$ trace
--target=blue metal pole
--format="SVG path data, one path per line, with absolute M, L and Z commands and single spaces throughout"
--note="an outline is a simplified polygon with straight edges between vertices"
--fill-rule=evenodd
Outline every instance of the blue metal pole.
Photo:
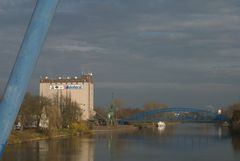
M 49 27 L 55 12 L 59 0 L 37 0 L 37 1 L 30 23 L 26 32 L 21 46 L 9 79 L 2 100 L 0 104 L 0 130 L 1 128 L 0 135 L 0 158 L 1 158 L 10 133 L 11 131 L 17 115 L 23 99 L 30 79 L 35 65 L 36 65 L 39 54 L 45 40 L 47 33 Z

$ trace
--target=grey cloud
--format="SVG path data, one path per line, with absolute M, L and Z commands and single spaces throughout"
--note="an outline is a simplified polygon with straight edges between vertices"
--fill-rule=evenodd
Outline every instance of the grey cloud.
M 103 104 L 107 101 L 101 94 L 107 95 L 112 90 L 119 91 L 119 94 L 127 94 L 129 104 L 138 104 L 134 94 L 140 98 L 165 100 L 175 104 L 184 104 L 179 98 L 186 101 L 192 98 L 191 92 L 200 91 L 199 98 L 195 97 L 188 104 L 197 104 L 206 100 L 206 104 L 226 104 L 234 101 L 240 78 L 239 52 L 240 48 L 240 21 L 239 2 L 235 0 L 205 0 L 201 1 L 197 0 L 123 0 L 67 0 L 60 3 L 37 67 L 34 73 L 30 87 L 37 91 L 37 83 L 40 75 L 48 74 L 53 76 L 64 75 L 77 75 L 83 70 L 95 72 L 96 92 L 96 103 Z M 5 82 L 18 49 L 32 10 L 36 1 L 24 0 L 0 1 L 0 40 L 1 56 L 6 55 L 0 62 L 1 80 Z M 218 103 L 216 98 L 221 98 L 225 90 L 229 98 Z M 155 96 L 139 94 L 139 91 L 146 93 L 154 92 Z M 122 88 L 129 92 L 124 92 Z M 210 98 L 214 99 L 211 103 Z
M 226 89 L 233 88 L 233 85 L 229 84 L 224 84 L 218 83 L 220 84 L 212 83 L 190 83 L 186 84 L 176 83 L 166 83 L 168 82 L 162 83 L 156 83 L 144 82 L 146 83 L 140 82 L 101 82 L 97 82 L 96 84 L 98 88 L 106 88 L 115 89 L 113 88 L 120 89 L 160 89 L 158 90 L 165 89 L 169 89 L 188 90 L 192 90 L 193 88 L 198 91 L 201 90 L 210 90 L 211 88 L 214 89 Z

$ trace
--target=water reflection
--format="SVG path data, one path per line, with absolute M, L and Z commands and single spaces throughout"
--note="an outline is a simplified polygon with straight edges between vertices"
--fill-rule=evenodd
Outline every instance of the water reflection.
M 198 125 L 192 124 L 186 124 L 181 125 L 177 125 L 169 126 L 165 128 L 148 128 L 134 131 L 126 133 L 112 133 L 97 135 L 98 140 L 104 141 L 105 139 L 108 143 L 108 154 L 105 154 L 109 157 L 104 156 L 106 160 L 115 160 L 115 159 L 125 155 L 129 152 L 131 147 L 138 149 L 140 147 L 144 147 L 139 151 L 144 150 L 148 151 L 148 149 L 159 149 L 173 151 L 181 151 L 183 154 L 186 150 L 189 151 L 195 151 L 218 148 L 220 146 L 225 146 L 225 144 L 229 143 L 230 139 L 229 133 L 227 128 L 220 126 L 214 126 L 211 124 L 202 124 Z M 96 151 L 100 150 L 102 154 L 103 152 L 99 149 L 97 147 Z M 97 146 L 102 144 L 96 144 Z
M 240 136 L 233 136 L 232 139 L 231 143 L 232 143 L 233 148 L 235 151 L 235 152 L 240 154 Z
M 22 161 L 60 161 L 64 160 L 71 161 L 94 161 L 94 155 L 95 145 L 93 140 L 87 136 L 83 137 L 74 137 L 66 139 L 61 139 L 46 141 L 42 141 L 31 143 L 15 145 L 8 146 L 5 153 L 3 157 L 3 161 L 11 161 L 15 160 Z
M 210 148 L 210 147 L 215 148 L 213 147 L 218 146 L 225 143 L 225 142 L 229 141 L 230 137 L 228 131 L 228 129 L 221 126 L 214 126 L 209 124 L 199 125 L 184 124 L 180 125 L 168 126 L 167 128 L 161 129 L 157 129 L 157 132 L 154 128 L 152 129 L 145 129 L 137 134 L 133 134 L 138 136 L 138 140 L 137 138 L 139 144 L 150 144 L 148 143 L 152 142 L 156 143 L 151 145 L 153 146 L 161 146 L 161 148 L 166 149 L 179 149 L 186 150 L 203 149 L 207 147 Z
M 160 126 L 156 128 L 158 129 L 158 131 L 160 134 L 163 133 L 166 127 L 164 126 Z
M 71 139 L 67 139 L 55 141 L 45 142 L 39 142 L 38 145 L 40 147 L 39 154 L 39 161 L 48 161 L 52 160 L 57 161 L 65 160 L 74 161 L 78 160 L 79 161 L 93 161 L 94 149 L 94 142 L 85 137 L 77 138 L 79 137 L 74 137 Z
M 151 159 L 151 161 L 159 161 L 159 157 L 163 160 L 197 160 L 222 160 L 235 161 L 240 159 L 240 155 L 233 155 L 233 152 L 240 153 L 240 137 L 235 137 L 231 138 L 226 127 L 216 126 L 212 124 L 176 124 L 162 129 L 154 128 L 149 128 L 133 131 L 109 132 L 87 136 L 76 137 L 46 141 L 41 141 L 33 143 L 8 146 L 4 155 L 3 161 L 12 161 L 16 160 L 21 161 L 143 161 Z M 197 157 L 199 156 L 205 156 L 204 159 Z M 155 156 L 150 158 L 149 156 Z

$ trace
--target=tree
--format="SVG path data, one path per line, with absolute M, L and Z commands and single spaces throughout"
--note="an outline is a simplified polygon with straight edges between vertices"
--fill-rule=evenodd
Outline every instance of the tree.
M 236 134 L 240 134 L 240 110 L 234 110 L 232 116 L 230 124 L 230 128 L 232 133 Z
M 134 115 L 143 111 L 142 110 L 141 108 L 121 108 L 118 112 L 118 118 L 121 119 L 126 118 L 132 115 Z
M 63 121 L 63 127 L 68 127 L 72 124 L 80 121 L 81 119 L 81 117 L 82 113 L 80 108 L 76 101 L 72 101 L 70 96 L 65 96 L 67 97 L 62 97 L 61 100 L 62 119 Z
M 163 103 L 153 101 L 149 101 L 150 102 L 146 102 L 144 105 L 144 110 L 150 110 L 154 109 L 163 108 L 167 107 L 167 105 Z
M 232 118 L 233 114 L 233 111 L 237 110 L 240 111 L 240 102 L 236 102 L 238 103 L 235 103 L 227 107 L 227 109 L 223 111 L 225 116 L 228 118 Z
M 61 129 L 62 127 L 62 121 L 61 112 L 59 107 L 55 105 L 53 105 L 47 108 L 46 109 L 47 116 L 49 120 L 49 125 L 48 129 L 50 133 L 55 131 L 57 129 Z
M 39 97 L 39 101 L 37 102 L 39 102 L 39 106 L 37 114 L 38 122 L 38 126 L 39 124 L 39 120 L 40 122 L 42 112 L 44 107 L 48 107 L 52 105 L 52 100 L 46 97 L 41 96 L 37 96 Z
M 38 96 L 31 95 L 30 93 L 26 93 L 22 104 L 21 105 L 17 120 L 17 121 L 21 122 L 21 125 L 26 128 L 29 127 L 38 127 L 42 111 L 42 110 L 44 106 L 48 106 L 51 104 L 51 100 L 50 99 Z

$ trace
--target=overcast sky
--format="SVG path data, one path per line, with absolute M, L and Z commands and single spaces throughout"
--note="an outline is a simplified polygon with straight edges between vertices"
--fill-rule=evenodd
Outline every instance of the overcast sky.
M 110 104 L 112 91 L 116 97 L 124 100 L 126 106 L 141 106 L 148 101 L 159 101 L 174 106 L 225 106 L 240 100 L 240 0 L 234 0 L 62 0 L 59 6 L 37 65 L 32 77 L 28 90 L 38 94 L 39 78 L 46 74 L 51 77 L 79 75 L 83 72 L 94 72 L 95 88 L 95 104 L 100 106 Z M 37 0 L 0 0 L 0 90 L 2 94 L 7 80 L 35 4 Z

